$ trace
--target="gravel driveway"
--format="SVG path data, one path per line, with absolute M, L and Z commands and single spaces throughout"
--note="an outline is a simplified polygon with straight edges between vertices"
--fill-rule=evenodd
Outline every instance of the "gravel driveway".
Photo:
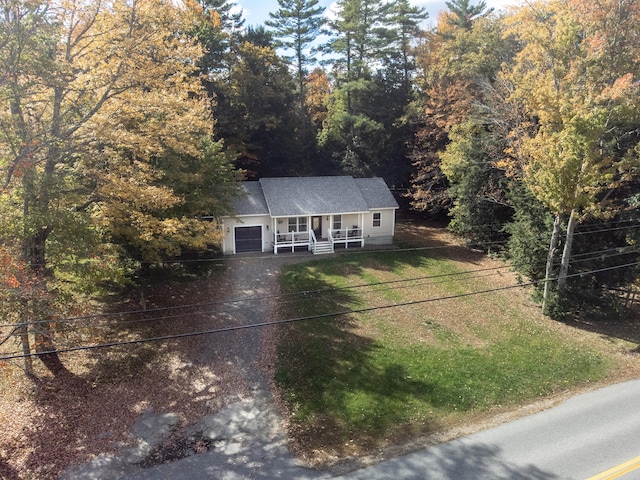
M 278 294 L 277 276 L 282 266 L 311 259 L 308 254 L 270 255 L 259 254 L 229 257 L 223 290 L 229 292 L 227 300 L 239 300 L 228 305 L 223 314 L 225 326 L 239 326 L 263 323 L 272 320 L 277 299 L 273 296 Z M 202 347 L 201 352 L 204 363 L 213 359 L 224 359 L 227 363 L 236 367 L 252 390 L 264 392 L 268 390 L 268 367 L 274 363 L 274 330 L 268 327 L 237 330 L 207 338 Z
M 239 383 L 245 384 L 241 395 L 234 394 L 233 402 L 214 415 L 206 417 L 183 433 L 185 441 L 202 444 L 202 453 L 144 468 L 150 457 L 175 430 L 178 422 L 173 414 L 155 415 L 149 411 L 138 419 L 132 433 L 138 442 L 137 446 L 124 449 L 117 457 L 107 456 L 98 458 L 89 464 L 73 467 L 61 477 L 66 480 L 97 478 L 104 479 L 214 479 L 229 480 L 252 479 L 312 479 L 325 478 L 329 475 L 303 467 L 289 452 L 286 431 L 272 396 L 269 382 L 271 378 L 270 370 L 275 360 L 275 333 L 273 328 L 264 327 L 235 330 L 203 338 L 197 360 L 205 364 L 213 359 L 223 362 L 239 374 Z M 277 256 L 261 254 L 227 257 L 227 272 L 219 288 L 225 292 L 233 292 L 227 300 L 237 300 L 230 305 L 226 304 L 223 313 L 215 313 L 216 321 L 229 326 L 240 326 L 266 322 L 273 319 L 278 289 L 276 278 L 282 266 L 311 259 L 308 254 L 282 254 Z

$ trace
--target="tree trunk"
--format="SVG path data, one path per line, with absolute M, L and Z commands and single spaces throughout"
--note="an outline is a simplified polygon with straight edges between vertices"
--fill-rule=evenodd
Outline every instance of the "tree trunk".
M 566 284 L 569 265 L 571 255 L 574 232 L 577 221 L 577 213 L 574 208 L 571 212 L 567 228 L 566 241 L 565 241 L 558 280 L 558 291 L 562 291 Z
M 51 323 L 47 322 L 39 325 L 35 335 L 35 349 L 39 358 L 46 367 L 54 376 L 59 377 L 70 373 L 66 368 L 60 359 L 52 339 L 53 329 Z
M 560 231 L 561 215 L 557 214 L 554 219 L 553 230 L 546 265 L 545 280 L 543 298 L 542 310 L 545 311 L 549 296 L 550 288 L 550 281 L 553 269 L 553 260 L 558 244 Z
M 24 366 L 25 374 L 30 378 L 34 376 L 33 369 L 33 363 L 31 353 L 31 349 L 29 340 L 28 329 L 26 324 L 22 324 L 18 327 L 18 331 L 22 347 L 24 358 Z
M 46 367 L 55 376 L 67 375 L 69 372 L 60 359 L 53 341 L 53 334 L 54 328 L 51 322 L 46 322 L 35 324 L 34 333 L 34 342 L 35 350 L 39 358 Z M 46 242 L 51 229 L 43 227 L 38 233 L 27 240 L 23 249 L 27 262 L 31 267 L 32 272 L 37 280 L 37 284 L 41 286 L 43 295 L 42 302 L 46 302 L 46 280 L 47 273 L 46 262 Z M 46 316 L 48 309 L 44 303 L 40 306 L 34 309 L 40 314 L 37 316 Z
M 41 226 L 37 232 L 26 240 L 26 260 L 31 266 L 32 271 L 45 292 L 47 288 L 47 277 L 50 273 L 47 267 L 47 256 L 46 252 L 47 240 L 51 232 L 51 226 L 49 222 L 51 189 L 54 182 L 55 171 L 61 155 L 58 142 L 53 141 L 47 151 L 43 175 L 38 188 L 33 184 L 29 185 L 30 189 L 25 197 L 25 219 L 27 214 L 33 215 L 34 212 L 29 212 L 29 198 L 31 198 L 31 208 L 35 210 L 36 214 L 42 215 Z M 44 322 L 36 325 L 34 336 L 35 350 L 39 358 L 46 367 L 56 377 L 70 374 L 60 359 L 53 341 L 54 326 L 52 322 Z M 50 135 L 55 139 L 61 139 L 62 111 L 62 103 L 64 96 L 62 87 L 58 86 L 54 89 L 54 93 Z M 37 310 L 49 310 L 47 308 Z M 42 316 L 47 316 L 47 312 Z M 45 298 L 45 302 L 49 301 Z

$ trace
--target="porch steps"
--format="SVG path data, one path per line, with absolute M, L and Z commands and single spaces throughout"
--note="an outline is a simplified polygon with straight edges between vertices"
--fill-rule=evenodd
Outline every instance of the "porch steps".
M 316 243 L 315 241 L 315 246 L 313 252 L 315 254 L 323 254 L 334 253 L 334 249 L 332 243 L 328 241 L 317 241 Z

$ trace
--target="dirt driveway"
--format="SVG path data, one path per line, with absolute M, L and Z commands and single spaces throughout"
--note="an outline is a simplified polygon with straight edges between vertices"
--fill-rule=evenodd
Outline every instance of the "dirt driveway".
M 276 280 L 282 266 L 311 259 L 308 254 L 288 254 L 272 255 L 258 254 L 228 257 L 224 284 L 218 286 L 225 293 L 226 301 L 225 309 L 218 318 L 224 318 L 224 326 L 237 327 L 266 323 L 274 320 L 274 308 L 277 304 L 278 285 Z M 255 391 L 266 391 L 270 388 L 268 384 L 269 368 L 274 365 L 275 344 L 274 329 L 267 327 L 260 327 L 235 330 L 205 338 L 201 345 L 200 354 L 203 362 L 219 361 L 222 359 L 227 365 L 235 367 L 251 389 Z
M 213 288 L 219 294 L 220 302 L 213 301 L 208 315 L 198 314 L 197 327 L 203 329 L 230 328 L 222 333 L 202 336 L 189 343 L 189 361 L 182 355 L 183 371 L 209 368 L 227 372 L 215 398 L 221 409 L 178 431 L 178 415 L 170 411 L 157 414 L 149 410 L 140 415 L 131 432 L 136 441 L 134 446 L 122 449 L 117 455 L 102 455 L 90 463 L 69 468 L 62 476 L 64 480 L 95 478 L 104 480 L 124 478 L 133 479 L 173 479 L 186 478 L 245 479 L 265 479 L 280 478 L 315 479 L 328 475 L 304 467 L 289 451 L 285 426 L 271 393 L 272 368 L 275 361 L 276 336 L 274 327 L 234 328 L 274 321 L 278 294 L 277 275 L 283 265 L 310 260 L 309 254 L 269 255 L 226 257 L 225 274 L 217 277 Z

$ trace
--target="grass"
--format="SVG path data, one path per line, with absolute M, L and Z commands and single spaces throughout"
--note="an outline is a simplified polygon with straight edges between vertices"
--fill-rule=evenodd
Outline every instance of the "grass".
M 618 361 L 582 335 L 567 336 L 567 327 L 544 318 L 521 291 L 511 289 L 492 293 L 346 315 L 331 319 L 310 320 L 285 327 L 275 377 L 281 395 L 291 414 L 293 436 L 307 452 L 323 450 L 336 454 L 361 453 L 383 444 L 459 423 L 496 408 L 514 406 L 604 378 L 616 368 Z M 499 263 L 467 252 L 462 257 L 431 252 L 390 252 L 383 253 L 355 253 L 288 267 L 280 279 L 282 291 L 290 292 L 308 291 L 303 300 L 284 304 L 281 317 L 303 316 L 444 297 L 508 285 L 515 281 Z M 475 269 L 476 274 L 462 274 Z

